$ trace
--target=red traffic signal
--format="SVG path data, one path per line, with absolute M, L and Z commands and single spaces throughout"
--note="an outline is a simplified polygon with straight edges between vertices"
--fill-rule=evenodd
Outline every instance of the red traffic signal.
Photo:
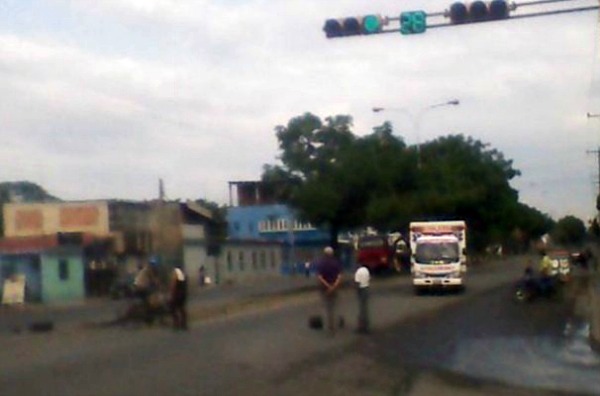
M 452 24 L 458 24 L 497 20 L 505 19 L 509 17 L 509 13 L 512 8 L 506 0 L 494 0 L 487 2 L 478 0 L 468 3 L 456 2 L 451 5 L 449 10 L 446 12 L 446 16 L 449 17 Z

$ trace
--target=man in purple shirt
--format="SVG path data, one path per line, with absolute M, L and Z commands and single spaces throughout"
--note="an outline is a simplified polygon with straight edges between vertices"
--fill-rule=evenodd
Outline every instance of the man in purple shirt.
M 324 250 L 324 255 L 317 263 L 317 277 L 319 281 L 321 293 L 325 309 L 327 328 L 332 335 L 335 331 L 335 312 L 337 296 L 337 291 L 341 283 L 341 276 L 342 266 L 338 259 L 334 255 L 334 250 L 330 247 L 326 247 Z

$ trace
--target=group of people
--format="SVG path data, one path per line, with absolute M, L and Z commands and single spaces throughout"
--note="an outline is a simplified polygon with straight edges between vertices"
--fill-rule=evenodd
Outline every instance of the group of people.
M 175 266 L 168 276 L 167 286 L 168 298 L 168 307 L 173 320 L 173 327 L 178 330 L 187 330 L 188 326 L 186 305 L 187 301 L 187 277 L 180 266 Z M 164 288 L 156 269 L 158 262 L 155 258 L 152 258 L 140 268 L 134 279 L 134 289 L 136 297 L 140 300 L 147 315 L 151 315 L 153 302 L 151 300 L 152 294 L 160 292 Z
M 342 283 L 342 264 L 335 256 L 333 248 L 326 247 L 322 258 L 317 261 L 316 266 L 316 273 L 320 288 L 320 293 L 323 301 L 325 313 L 325 324 L 330 334 L 334 334 L 336 330 L 338 322 L 336 322 L 336 311 L 339 289 Z M 359 264 L 354 274 L 354 280 L 356 287 L 358 302 L 358 314 L 356 332 L 360 334 L 368 334 L 370 330 L 369 311 L 368 307 L 370 278 L 370 273 L 367 267 Z

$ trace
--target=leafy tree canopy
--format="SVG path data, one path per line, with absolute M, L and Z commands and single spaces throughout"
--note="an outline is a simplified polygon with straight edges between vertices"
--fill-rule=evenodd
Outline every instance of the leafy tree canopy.
M 551 234 L 553 241 L 562 245 L 578 245 L 584 242 L 586 235 L 586 228 L 584 222 L 580 219 L 573 216 L 567 216 L 558 220 Z
M 262 180 L 277 193 L 281 201 L 289 203 L 298 210 L 301 216 L 317 225 L 329 227 L 333 244 L 337 239 L 337 231 L 370 225 L 384 231 L 406 230 L 410 221 L 464 219 L 469 225 L 471 246 L 480 249 L 491 243 L 504 243 L 511 241 L 520 246 L 526 246 L 528 239 L 544 234 L 552 227 L 552 221 L 547 216 L 518 202 L 518 193 L 510 185 L 510 180 L 520 175 L 511 161 L 504 158 L 503 154 L 478 140 L 460 135 L 450 135 L 415 147 L 407 146 L 401 138 L 393 133 L 392 125 L 387 122 L 375 128 L 372 133 L 358 137 L 351 132 L 352 118 L 348 116 L 329 117 L 322 121 L 310 112 L 290 120 L 287 125 L 275 127 L 280 150 L 280 164 L 265 165 Z

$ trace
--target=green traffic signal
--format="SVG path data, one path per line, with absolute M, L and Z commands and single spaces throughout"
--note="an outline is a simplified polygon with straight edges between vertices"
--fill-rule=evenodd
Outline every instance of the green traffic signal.
M 332 38 L 381 33 L 383 26 L 387 24 L 388 20 L 379 15 L 372 14 L 372 15 L 350 17 L 335 19 L 327 19 L 323 28 L 327 38 Z
M 380 16 L 376 15 L 368 15 L 363 18 L 363 19 L 362 23 L 364 32 L 367 34 L 377 33 L 381 31 L 382 25 L 382 19 Z
M 413 11 L 411 12 L 405 12 L 401 13 L 400 18 L 400 31 L 402 35 L 425 33 L 427 26 L 426 22 L 427 14 L 423 11 Z

